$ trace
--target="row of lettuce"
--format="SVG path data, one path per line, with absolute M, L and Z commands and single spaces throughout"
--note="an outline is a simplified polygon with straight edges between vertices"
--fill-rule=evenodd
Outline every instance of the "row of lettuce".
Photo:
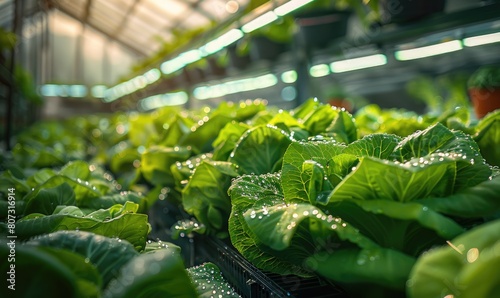
M 0 178 L 3 192 L 1 198 L 2 218 L 0 247 L 1 269 L 5 275 L 0 292 L 2 297 L 34 297 L 42 295 L 49 297 L 212 297 L 216 294 L 228 297 L 240 297 L 224 279 L 217 266 L 211 263 L 186 268 L 180 247 L 169 242 L 147 240 L 151 228 L 145 213 L 147 200 L 143 194 L 130 191 L 121 191 L 111 174 L 101 167 L 79 160 L 73 160 L 61 167 L 21 168 L 6 161 L 7 169 L 2 172 Z
M 217 109 L 183 110 L 170 107 L 146 114 L 133 113 L 73 118 L 62 123 L 51 122 L 41 123 L 20 135 L 11 153 L 3 157 L 4 170 L 0 177 L 1 191 L 16 187 L 16 221 L 15 232 L 27 255 L 43 253 L 66 264 L 76 262 L 53 251 L 56 247 L 76 254 L 100 249 L 85 237 L 98 237 L 94 242 L 112 246 L 129 245 L 134 253 L 129 255 L 118 250 L 121 261 L 108 260 L 117 267 L 108 268 L 96 257 L 83 255 L 82 268 L 73 268 L 73 289 L 82 296 L 141 294 L 133 291 L 172 291 L 171 282 L 187 282 L 192 287 L 174 287 L 195 291 L 177 294 L 179 298 L 203 295 L 206 286 L 196 288 L 189 270 L 181 274 L 171 272 L 179 257 L 178 249 L 173 243 L 161 244 L 147 242 L 150 227 L 146 213 L 160 198 L 179 205 L 190 217 L 171 226 L 172 238 L 195 232 L 230 240 L 233 246 L 247 259 L 262 270 L 286 275 L 317 276 L 335 282 L 353 296 L 410 297 L 468 297 L 481 291 L 486 298 L 497 290 L 500 235 L 500 111 L 491 113 L 479 121 L 471 121 L 469 109 L 459 108 L 440 115 L 420 115 L 404 110 L 383 110 L 374 105 L 366 106 L 354 115 L 311 99 L 295 109 L 288 111 L 269 106 L 261 100 L 221 104 Z M 222 296 L 231 297 L 237 294 L 222 280 L 218 289 Z M 9 214 L 8 194 L 4 193 L 0 199 L 1 214 Z M 160 260 L 163 255 L 173 261 L 156 262 L 170 269 L 144 264 Z M 207 264 L 215 274 L 218 279 L 221 275 L 213 264 Z M 95 269 L 99 275 L 83 270 L 86 265 Z M 9 233 L 7 215 L 3 233 Z M 46 286 L 55 285 L 45 280 Z

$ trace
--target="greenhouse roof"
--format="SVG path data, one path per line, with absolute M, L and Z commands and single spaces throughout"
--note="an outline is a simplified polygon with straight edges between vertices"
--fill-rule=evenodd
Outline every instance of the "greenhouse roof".
M 207 28 L 212 24 L 220 24 L 232 18 L 248 4 L 249 0 L 30 0 L 24 1 L 0 0 L 0 27 L 9 30 L 13 25 L 16 5 L 21 5 L 20 10 L 23 18 L 34 16 L 37 12 L 55 9 L 63 13 L 124 46 L 143 56 L 149 56 L 159 49 L 161 42 L 168 42 L 174 40 L 174 32 L 187 32 L 202 28 Z

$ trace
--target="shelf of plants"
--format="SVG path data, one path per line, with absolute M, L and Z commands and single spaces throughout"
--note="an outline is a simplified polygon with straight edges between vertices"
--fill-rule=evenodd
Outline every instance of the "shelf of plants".
M 258 100 L 236 103 L 224 102 L 216 109 L 185 110 L 173 107 L 162 108 L 150 113 L 122 113 L 73 118 L 62 122 L 40 122 L 17 136 L 14 149 L 1 157 L 0 204 L 2 219 L 1 271 L 8 274 L 2 281 L 2 297 L 8 297 L 12 287 L 18 297 L 34 297 L 43 292 L 46 297 L 415 297 L 492 297 L 498 294 L 500 229 L 500 111 L 490 113 L 478 121 L 464 108 L 458 108 L 438 116 L 391 109 L 385 111 L 371 104 L 353 114 L 311 99 L 293 110 L 283 111 Z

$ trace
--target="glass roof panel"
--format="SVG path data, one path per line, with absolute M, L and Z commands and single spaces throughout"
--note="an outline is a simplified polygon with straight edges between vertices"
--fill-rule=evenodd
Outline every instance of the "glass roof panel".
M 191 13 L 184 18 L 180 20 L 179 24 L 184 28 L 193 28 L 193 29 L 205 27 L 210 25 L 210 20 L 206 17 L 196 11 L 192 11 Z
M 99 12 L 99 13 L 104 15 L 108 18 L 114 22 L 118 23 L 122 20 L 125 15 L 127 11 L 127 7 L 120 6 L 110 1 L 98 0 L 94 0 L 92 5 L 92 9 L 91 13 L 94 14 Z
M 149 23 L 153 26 L 157 28 L 166 26 L 172 24 L 172 20 L 169 17 L 155 11 L 147 5 L 138 5 L 132 15 L 132 17 L 140 18 L 140 19 L 145 21 Z
M 108 2 L 113 2 L 114 4 L 115 5 L 119 7 L 130 7 L 135 3 L 133 2 L 138 2 L 135 0 L 108 0 Z
M 175 0 L 144 0 L 144 5 L 148 5 L 158 11 L 159 15 L 163 15 L 166 17 L 177 17 L 182 15 L 186 13 L 190 6 L 184 2 Z
M 148 28 L 143 26 L 142 24 L 140 25 L 136 22 L 127 22 L 127 24 L 121 28 L 121 30 L 120 34 L 125 34 L 125 32 L 129 32 L 132 36 L 135 40 L 136 38 L 140 39 L 145 38 L 149 39 L 150 35 L 151 37 L 151 32 Z M 132 35 L 136 35 L 136 37 L 135 37 Z
M 143 31 L 143 34 L 149 35 L 153 33 L 157 30 L 158 27 L 156 25 L 149 21 L 149 22 L 141 18 L 135 16 L 131 16 L 127 19 L 127 23 L 124 25 L 127 27 L 132 27 L 130 28 L 136 27 L 141 28 L 139 29 Z
M 86 4 L 84 0 L 80 0 L 74 1 L 65 0 L 63 1 L 58 2 L 56 7 L 58 7 L 62 10 L 71 14 L 79 18 L 83 18 L 83 17 L 85 13 Z
M 199 5 L 201 10 L 205 11 L 211 15 L 214 19 L 219 21 L 225 19 L 229 14 L 229 13 L 226 9 L 226 5 L 227 1 L 221 0 L 207 0 L 205 1 L 201 1 Z

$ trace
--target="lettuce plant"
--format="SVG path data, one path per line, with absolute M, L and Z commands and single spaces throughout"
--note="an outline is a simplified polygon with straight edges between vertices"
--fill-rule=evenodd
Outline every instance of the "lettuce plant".
M 223 278 L 217 266 L 209 263 L 186 269 L 180 253 L 180 247 L 168 242 L 148 242 L 143 251 L 139 252 L 126 240 L 111 238 L 84 231 L 60 231 L 34 237 L 23 243 L 16 243 L 16 297 L 27 297 L 38 296 L 43 289 L 44 295 L 52 297 L 198 297 L 209 297 L 215 293 L 224 297 L 240 297 L 230 285 Z M 5 240 L 1 240 L 0 256 L 8 259 L 9 249 Z M 7 272 L 9 263 L 2 261 L 1 269 Z M 4 285 L 1 292 L 6 295 L 10 290 Z
M 233 209 L 228 223 L 232 243 L 245 257 L 264 270 L 284 274 L 292 273 L 302 275 L 317 274 L 333 280 L 352 290 L 359 284 L 372 284 L 376 288 L 403 293 L 409 273 L 418 257 L 429 248 L 440 245 L 464 232 L 471 220 L 480 223 L 499 210 L 499 201 L 496 192 L 500 181 L 484 161 L 472 137 L 459 131 L 451 131 L 439 123 L 403 138 L 386 134 L 370 135 L 346 145 L 333 140 L 292 142 L 284 155 L 281 172 L 276 174 L 245 175 L 234 180 L 229 190 Z M 467 195 L 481 189 L 485 190 L 472 197 Z M 454 200 L 463 204 L 450 204 Z

